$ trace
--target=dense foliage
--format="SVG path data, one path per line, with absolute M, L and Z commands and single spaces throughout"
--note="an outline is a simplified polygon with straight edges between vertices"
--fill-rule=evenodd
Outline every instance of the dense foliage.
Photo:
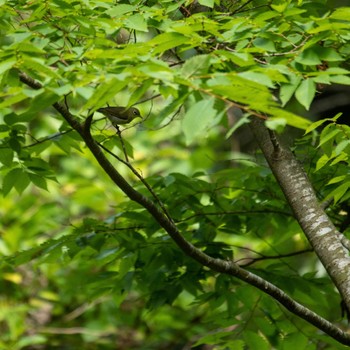
M 327 212 L 339 230 L 346 233 L 348 227 L 350 130 L 335 114 L 316 122 L 311 106 L 318 94 L 335 84 L 349 85 L 350 9 L 325 0 L 251 1 L 143 1 L 49 0 L 45 1 L 0 1 L 0 48 L 1 97 L 0 104 L 0 175 L 2 194 L 0 213 L 0 251 L 2 255 L 0 297 L 0 349 L 234 349 L 340 349 L 344 347 L 309 323 L 290 313 L 271 297 L 246 283 L 203 266 L 182 252 L 148 211 L 123 193 L 111 180 L 92 155 L 82 138 L 58 109 L 58 102 L 81 122 L 93 114 L 91 133 L 110 161 L 131 186 L 157 205 L 175 223 L 185 239 L 212 257 L 235 262 L 279 287 L 293 298 L 341 328 L 347 327 L 340 305 L 341 299 L 303 234 L 280 188 L 246 128 L 251 118 L 264 119 L 271 130 L 282 132 L 310 178 L 320 200 L 328 204 Z M 121 137 L 98 110 L 106 104 L 130 107 L 136 104 L 144 118 L 121 128 Z

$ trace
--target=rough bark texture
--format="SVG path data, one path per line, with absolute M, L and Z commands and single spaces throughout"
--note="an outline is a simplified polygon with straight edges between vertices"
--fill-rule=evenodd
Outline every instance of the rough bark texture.
M 297 160 L 292 152 L 279 141 L 265 126 L 263 121 L 255 117 L 251 124 L 251 128 L 262 151 L 273 173 L 284 193 L 286 198 L 292 209 L 298 222 L 307 238 L 339 291 L 346 305 L 348 310 L 350 310 L 350 261 L 349 252 L 342 243 L 344 237 L 335 227 L 325 212 L 320 206 L 311 184 L 301 165 Z

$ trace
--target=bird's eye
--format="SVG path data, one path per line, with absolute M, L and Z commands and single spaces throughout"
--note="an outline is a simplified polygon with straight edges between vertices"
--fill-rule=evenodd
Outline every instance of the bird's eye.
M 134 115 L 138 115 L 140 113 L 136 110 L 134 110 L 133 113 Z

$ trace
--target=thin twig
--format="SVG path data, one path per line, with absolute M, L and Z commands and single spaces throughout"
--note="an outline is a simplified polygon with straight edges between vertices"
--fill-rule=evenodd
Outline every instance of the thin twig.
M 315 251 L 314 250 L 310 248 L 311 249 L 307 249 L 300 251 L 294 252 L 286 254 L 276 255 L 277 256 L 262 255 L 261 257 L 255 258 L 249 258 L 247 257 L 236 260 L 235 263 L 238 263 L 245 260 L 250 260 L 250 261 L 244 264 L 239 264 L 240 266 L 245 268 L 259 261 L 275 259 L 280 259 L 285 258 L 292 257 L 303 254 L 307 253 L 311 253 Z
M 175 112 L 168 121 L 164 124 L 158 127 L 154 128 L 151 128 L 147 130 L 153 131 L 157 131 L 166 127 L 171 124 L 178 114 L 179 114 L 182 107 L 182 104 Z
M 196 213 L 177 221 L 175 222 L 184 222 L 196 217 L 200 217 L 226 215 L 249 215 L 260 214 L 264 215 L 271 214 L 277 214 L 286 216 L 291 217 L 293 217 L 292 213 L 276 210 L 243 210 L 239 211 L 221 211 L 205 213 Z
M 37 145 L 45 142 L 48 141 L 55 139 L 70 132 L 75 131 L 74 129 L 68 129 L 66 130 L 61 132 L 55 133 L 52 135 L 47 136 L 41 139 L 35 139 L 32 135 L 28 135 L 35 140 L 35 142 L 25 146 L 22 147 L 24 148 L 28 148 L 33 147 Z
M 121 135 L 121 133 L 120 129 L 118 125 L 115 125 L 115 127 L 117 131 L 117 133 L 119 137 L 122 147 L 126 162 L 129 163 L 129 161 L 125 145 L 123 139 Z
M 247 1 L 231 13 L 231 15 L 237 13 L 251 2 L 254 0 L 249 0 Z
M 173 223 L 174 223 L 173 219 L 172 218 L 165 207 L 163 203 L 157 195 L 153 190 L 152 188 L 137 170 L 127 161 L 125 161 L 118 156 L 107 148 L 102 144 L 98 142 L 98 145 L 108 153 L 122 163 L 127 166 L 140 181 L 141 181 L 151 194 L 161 208 L 164 213 L 169 220 Z

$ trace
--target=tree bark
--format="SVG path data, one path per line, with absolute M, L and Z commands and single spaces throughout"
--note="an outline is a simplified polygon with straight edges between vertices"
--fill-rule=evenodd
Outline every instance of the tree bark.
M 340 293 L 348 310 L 350 310 L 350 261 L 349 252 L 345 247 L 346 238 L 337 230 L 325 212 L 320 205 L 310 182 L 305 172 L 302 167 L 288 147 L 283 145 L 273 132 L 269 131 L 264 125 L 264 121 L 257 118 L 253 118 L 251 124 L 251 128 L 260 147 L 268 163 L 286 198 L 294 213 L 295 217 L 318 257 Z

